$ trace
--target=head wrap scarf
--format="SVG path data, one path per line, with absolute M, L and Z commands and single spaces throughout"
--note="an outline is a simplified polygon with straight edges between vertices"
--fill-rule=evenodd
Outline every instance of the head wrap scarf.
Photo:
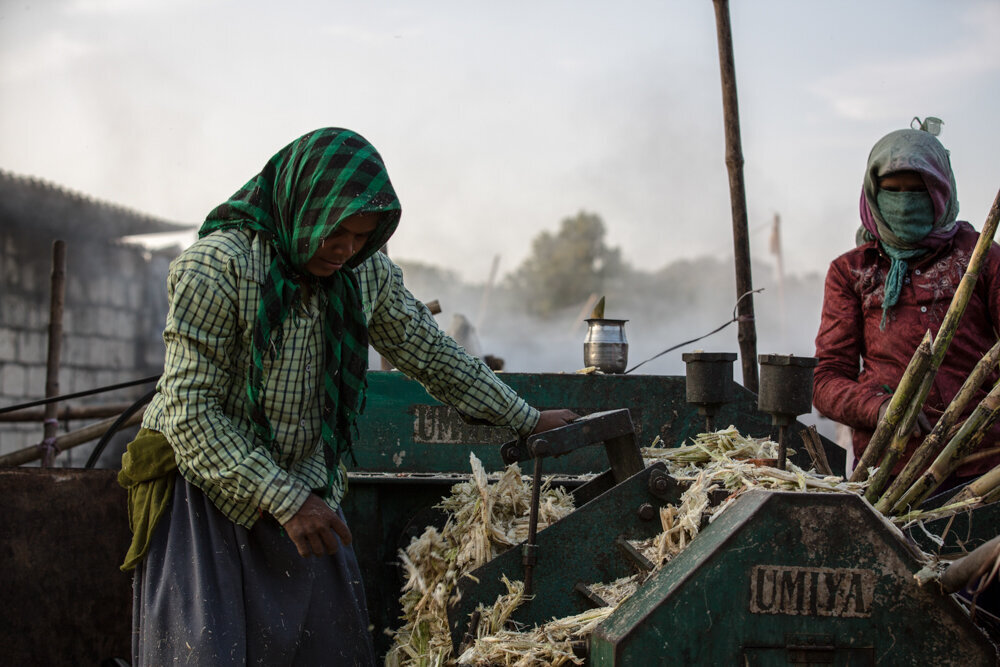
M 878 240 L 891 260 L 890 270 L 886 278 L 881 328 L 885 327 L 888 310 L 897 302 L 908 267 L 907 260 L 937 249 L 950 241 L 960 228 L 956 220 L 959 208 L 956 185 L 948 152 L 934 136 L 922 130 L 904 129 L 889 133 L 877 142 L 870 152 L 860 199 L 860 212 L 862 227 L 858 235 L 858 241 Z M 930 232 L 918 242 L 908 242 L 893 233 L 880 212 L 877 201 L 880 178 L 901 171 L 915 171 L 922 177 L 933 206 L 935 219 Z
M 324 360 L 321 438 L 323 442 L 329 492 L 343 453 L 351 451 L 352 429 L 364 403 L 368 350 L 367 328 L 361 305 L 360 287 L 352 269 L 376 252 L 394 232 L 402 211 L 380 155 L 363 137 L 347 129 L 325 128 L 304 135 L 276 153 L 253 179 L 209 214 L 199 232 L 199 237 L 224 228 L 251 229 L 273 248 L 273 257 L 266 271 L 252 337 L 251 363 L 246 378 L 247 401 L 256 436 L 270 447 L 275 445 L 275 434 L 266 414 L 262 392 L 264 355 L 271 346 L 281 350 L 281 325 L 297 302 L 305 282 L 326 293 L 326 309 L 323 319 Z M 347 218 L 360 213 L 378 213 L 378 223 L 363 248 L 348 261 L 346 267 L 323 279 L 309 275 L 304 267 L 323 241 Z

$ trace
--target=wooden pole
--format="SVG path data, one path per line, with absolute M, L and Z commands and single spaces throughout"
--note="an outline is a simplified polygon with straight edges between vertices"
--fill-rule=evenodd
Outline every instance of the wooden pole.
M 488 279 L 484 287 L 476 319 L 474 325 L 478 330 L 482 331 L 487 313 L 488 301 L 496 280 L 501 256 L 498 253 L 493 259 Z
M 729 177 L 735 262 L 738 317 L 738 335 L 744 386 L 756 394 L 759 388 L 759 378 L 757 362 L 757 341 L 754 316 L 753 292 L 750 258 L 749 237 L 743 169 L 744 160 L 742 154 L 736 81 L 728 0 L 713 0 L 715 12 L 721 77 L 726 145 L 726 161 Z
M 784 347 L 787 342 L 787 316 L 784 283 L 785 277 L 783 263 L 783 253 L 781 239 L 781 221 L 780 216 L 777 212 L 774 214 L 770 247 L 771 253 L 775 256 L 776 268 L 776 278 L 778 287 L 780 344 Z
M 91 424 L 75 431 L 58 436 L 54 440 L 53 445 L 57 453 L 67 450 L 98 438 L 113 425 L 117 418 L 115 417 Z M 9 467 L 21 465 L 42 458 L 41 446 L 34 445 L 0 456 L 0 467 Z M 122 424 L 119 428 L 125 428 L 140 423 L 145 409 L 138 411 Z
M 65 277 L 66 248 L 64 240 L 56 240 L 53 244 L 48 342 L 45 396 L 49 398 L 59 395 L 59 371 L 63 330 L 62 326 L 65 292 Z M 58 403 L 53 402 L 45 405 L 43 425 L 42 467 L 51 467 L 57 453 L 54 443 L 58 428 Z

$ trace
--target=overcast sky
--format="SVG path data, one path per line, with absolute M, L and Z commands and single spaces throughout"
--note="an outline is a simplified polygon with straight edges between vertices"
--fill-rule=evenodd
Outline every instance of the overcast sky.
M 317 126 L 347 126 L 365 135 L 382 153 L 403 205 L 403 220 L 390 245 L 391 256 L 452 267 L 468 280 L 485 281 L 496 253 L 504 274 L 525 259 L 534 236 L 581 210 L 599 214 L 629 263 L 653 270 L 681 256 L 733 253 L 714 12 L 711 0 L 475 2 L 274 2 L 223 0 L 0 0 L 0 169 L 32 176 L 173 221 L 195 223 L 255 174 L 276 149 Z M 782 217 L 786 269 L 794 272 L 819 271 L 853 243 L 861 178 L 870 146 L 882 135 L 931 114 L 945 120 L 941 140 L 951 150 L 963 216 L 979 229 L 1000 185 L 1000 1 L 878 1 L 734 0 L 731 9 L 753 253 L 766 257 L 768 227 L 776 212 Z

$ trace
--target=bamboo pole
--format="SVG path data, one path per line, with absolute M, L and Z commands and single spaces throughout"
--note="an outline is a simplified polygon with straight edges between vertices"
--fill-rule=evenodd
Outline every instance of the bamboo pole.
M 743 158 L 741 144 L 737 91 L 728 0 L 713 0 L 715 10 L 722 90 L 726 147 L 726 162 L 729 176 L 736 277 L 736 289 L 738 301 L 738 334 L 744 387 L 756 394 L 759 390 L 759 380 L 756 330 L 754 316 L 753 293 L 745 187 L 743 176 Z
M 57 452 L 62 452 L 98 438 L 113 425 L 117 418 L 110 418 L 105 420 L 91 424 L 75 431 L 56 437 L 54 441 L 54 446 Z M 42 450 L 40 445 L 35 445 L 0 456 L 0 467 L 11 467 L 37 460 L 42 457 Z M 145 408 L 143 408 L 123 423 L 120 428 L 124 428 L 137 424 L 141 421 Z
M 954 336 L 961 318 L 972 294 L 985 260 L 992 245 L 1000 218 L 1000 191 L 998 191 L 970 259 L 969 263 L 941 324 L 933 343 L 933 352 L 931 366 L 922 379 L 918 390 L 912 399 L 913 409 L 908 409 L 904 419 L 895 432 L 893 440 L 908 439 L 921 409 L 932 386 L 937 372 Z M 862 481 L 855 478 L 863 466 L 859 465 L 852 476 L 852 481 Z M 860 474 L 867 475 L 866 469 Z
M 72 406 L 64 405 L 59 407 L 56 417 L 59 421 L 103 418 L 118 415 L 125 411 L 132 403 L 111 403 L 113 404 Z M 45 419 L 45 409 L 24 409 L 0 415 L 0 422 L 37 422 Z
M 1000 361 L 1000 340 L 978 362 L 934 427 L 911 457 L 907 464 L 875 505 L 876 509 L 887 514 L 902 494 L 910 487 L 916 478 L 940 452 L 945 443 L 953 436 L 950 432 L 975 394 L 979 390 L 989 374 L 993 372 Z
M 892 511 L 895 515 L 909 508 L 915 508 L 935 490 L 956 468 L 960 460 L 975 450 L 1000 415 L 1000 382 L 998 382 L 973 412 L 956 435 L 949 442 L 928 468 L 907 490 L 893 506 Z
M 850 478 L 851 482 L 861 482 L 867 479 L 869 470 L 883 455 L 892 434 L 899 424 L 919 384 L 929 368 L 931 360 L 931 333 L 927 331 L 910 360 L 882 418 L 878 423 L 872 437 L 865 449 Z
M 53 242 L 48 340 L 45 395 L 47 399 L 59 395 L 59 371 L 63 330 L 62 323 L 65 298 L 66 256 L 66 243 L 60 239 Z M 57 403 L 53 402 L 45 405 L 43 427 L 43 447 L 42 467 L 49 467 L 53 464 L 57 451 L 54 445 L 55 438 L 58 431 Z

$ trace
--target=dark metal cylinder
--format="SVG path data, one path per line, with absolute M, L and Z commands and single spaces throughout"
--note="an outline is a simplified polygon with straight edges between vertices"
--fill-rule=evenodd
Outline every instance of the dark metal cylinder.
M 723 353 L 691 352 L 682 354 L 682 359 L 686 364 L 686 401 L 692 405 L 718 407 L 733 400 L 733 363 L 737 358 L 737 353 Z
M 809 413 L 812 408 L 813 371 L 819 360 L 813 357 L 801 357 L 790 355 L 765 354 L 759 356 L 760 370 L 760 390 L 758 396 L 758 409 L 762 412 L 772 415 L 774 425 L 788 424 L 798 415 Z

